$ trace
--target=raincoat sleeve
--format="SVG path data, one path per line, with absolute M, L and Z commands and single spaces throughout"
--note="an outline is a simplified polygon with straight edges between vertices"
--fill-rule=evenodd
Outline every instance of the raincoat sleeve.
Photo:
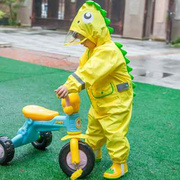
M 107 75 L 111 73 L 123 62 L 120 57 L 118 57 L 119 54 L 114 50 L 104 50 L 96 49 L 92 56 L 83 66 L 79 66 L 75 72 L 69 76 L 65 84 L 63 85 L 67 87 L 67 88 L 70 93 L 75 92 L 79 92 L 82 90 L 91 86 L 96 82 L 101 79 L 106 77 Z

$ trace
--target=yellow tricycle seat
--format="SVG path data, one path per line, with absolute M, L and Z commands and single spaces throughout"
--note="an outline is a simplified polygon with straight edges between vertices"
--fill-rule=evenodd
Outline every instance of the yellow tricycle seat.
M 25 106 L 22 110 L 23 113 L 26 118 L 29 118 L 35 121 L 48 121 L 52 119 L 56 116 L 60 114 L 56 111 L 53 111 L 40 106 L 34 105 L 27 105 L 29 106 Z

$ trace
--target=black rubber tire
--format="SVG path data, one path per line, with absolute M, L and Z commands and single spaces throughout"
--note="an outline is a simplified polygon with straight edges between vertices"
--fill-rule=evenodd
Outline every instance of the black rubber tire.
M 78 178 L 83 178 L 87 176 L 89 174 L 90 174 L 94 167 L 95 162 L 95 158 L 94 153 L 90 146 L 83 142 L 79 141 L 79 149 L 85 153 L 87 157 L 87 162 L 86 166 L 82 169 L 83 171 L 82 175 Z M 70 151 L 70 143 L 68 143 L 64 145 L 59 154 L 59 163 L 60 167 L 65 174 L 70 177 L 76 170 L 75 170 L 68 166 L 66 159 L 67 156 Z
M 40 138 L 38 140 L 31 143 L 35 148 L 41 150 L 45 150 L 46 148 L 47 147 L 51 144 L 52 140 L 52 134 L 49 130 L 48 132 L 40 132 Z
M 7 137 L 0 137 L 0 146 L 1 146 L 0 148 L 3 148 L 3 151 L 1 155 L 0 153 L 0 165 L 5 165 L 13 159 L 15 151 L 14 148 L 14 146 L 11 140 Z

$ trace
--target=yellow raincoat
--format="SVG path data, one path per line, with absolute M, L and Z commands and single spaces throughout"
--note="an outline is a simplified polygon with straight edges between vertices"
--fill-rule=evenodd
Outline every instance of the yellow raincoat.
M 90 50 L 88 49 L 84 52 L 80 59 L 79 67 L 77 69 L 73 74 L 69 76 L 64 86 L 66 86 L 69 92 L 79 92 L 84 89 L 86 89 L 92 104 L 89 111 L 88 120 L 88 128 L 86 133 L 88 137 L 86 141 L 95 151 L 106 143 L 109 154 L 114 163 L 124 163 L 128 157 L 130 147 L 126 135 L 127 133 L 132 111 L 132 105 L 133 93 L 131 79 L 128 73 L 124 57 L 119 49 L 111 39 L 109 31 L 101 14 L 94 6 L 85 3 L 80 9 L 72 23 L 69 31 L 74 31 L 82 35 L 97 45 L 95 48 Z

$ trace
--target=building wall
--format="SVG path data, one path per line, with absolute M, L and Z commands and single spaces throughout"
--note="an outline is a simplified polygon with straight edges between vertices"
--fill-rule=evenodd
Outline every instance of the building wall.
M 179 36 L 180 38 L 180 20 L 176 20 L 173 24 L 172 29 L 172 33 L 171 40 L 173 41 L 177 39 Z
M 156 0 L 155 4 L 155 8 L 154 21 L 153 30 L 152 39 L 166 40 L 166 25 L 167 15 L 169 0 Z
M 24 3 L 23 2 L 18 10 L 17 19 L 18 23 L 19 21 L 22 25 L 31 26 L 31 22 L 32 10 L 32 0 L 25 0 Z
M 125 9 L 124 24 L 123 37 L 134 38 L 141 39 L 143 35 L 144 16 L 145 2 L 145 0 L 126 0 Z
M 179 36 L 180 38 L 180 0 L 177 0 L 175 1 L 176 3 L 174 14 L 174 19 L 172 24 L 172 28 L 171 39 L 173 41 L 177 39 Z

